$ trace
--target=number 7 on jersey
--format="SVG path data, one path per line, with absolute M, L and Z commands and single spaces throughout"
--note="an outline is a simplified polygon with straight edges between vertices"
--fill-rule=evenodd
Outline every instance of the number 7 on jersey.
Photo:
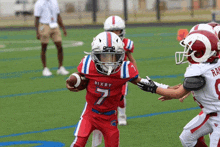
M 101 97 L 99 97 L 95 104 L 96 105 L 102 105 L 102 104 L 109 95 L 110 94 L 110 90 L 108 89 L 102 89 L 98 87 L 96 88 L 96 92 L 101 94 Z

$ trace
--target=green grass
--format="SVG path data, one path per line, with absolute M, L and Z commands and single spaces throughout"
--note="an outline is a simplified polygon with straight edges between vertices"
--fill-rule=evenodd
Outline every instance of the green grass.
M 85 91 L 74 93 L 65 89 L 65 79 L 69 76 L 60 76 L 56 75 L 56 69 L 58 65 L 57 56 L 57 52 L 55 49 L 47 50 L 47 61 L 48 67 L 52 69 L 53 77 L 49 78 L 42 77 L 42 67 L 40 57 L 40 50 L 1 52 L 0 56 L 1 68 L 0 76 L 1 80 L 0 89 L 1 89 L 0 102 L 0 147 L 2 142 L 13 141 L 51 141 L 60 142 L 69 147 L 74 139 L 73 133 L 75 128 L 70 126 L 76 125 L 79 119 L 85 104 Z M 176 39 L 177 30 L 180 28 L 189 28 L 193 26 L 187 26 L 185 27 L 164 27 L 126 28 L 127 37 L 134 41 L 135 45 L 135 49 L 133 55 L 136 60 L 140 76 L 144 77 L 147 75 L 151 77 L 160 76 L 165 76 L 165 78 L 161 78 L 153 79 L 159 82 L 171 85 L 182 83 L 184 73 L 187 65 L 175 65 L 174 55 L 175 51 L 182 51 L 183 49 Z M 120 134 L 120 147 L 162 147 L 177 147 L 181 146 L 178 136 L 182 133 L 182 129 L 200 110 L 195 110 L 164 114 L 147 117 L 134 118 L 128 119 L 128 126 L 119 126 Z M 139 90 L 136 86 L 129 83 L 129 90 L 127 98 L 127 117 L 139 116 L 154 113 L 197 107 L 191 96 L 181 103 L 177 100 L 161 102 L 156 99 L 160 96 L 158 95 L 144 92 Z M 64 48 L 64 66 L 69 68 L 70 73 L 77 71 L 75 67 L 77 66 L 84 55 L 83 51 L 90 51 L 92 39 L 103 29 L 69 29 L 67 37 L 63 37 L 64 41 L 72 40 L 84 42 L 83 46 Z M 31 47 L 39 47 L 40 43 L 35 43 L 35 31 L 2 31 L 0 37 L 0 45 L 3 44 L 7 47 L 0 49 L 0 51 L 4 49 Z M 87 147 L 91 147 L 91 136 L 87 142 Z M 18 145 L 23 147 L 36 146 L 37 144 L 29 145 Z M 55 128 L 61 128 L 56 130 L 36 132 Z M 27 132 L 35 132 L 13 136 L 11 134 L 27 133 Z M 33 43 L 20 43 L 23 41 L 29 41 Z M 175 78 L 169 75 L 180 75 Z M 53 45 L 51 41 L 49 45 Z

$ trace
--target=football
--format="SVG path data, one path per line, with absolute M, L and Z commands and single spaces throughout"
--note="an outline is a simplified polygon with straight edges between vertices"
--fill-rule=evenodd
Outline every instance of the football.
M 75 73 L 71 74 L 69 78 L 68 78 L 66 82 L 71 86 L 77 88 L 79 90 L 83 90 L 87 87 L 88 83 L 88 79 L 84 78 L 86 77 L 84 76 L 79 73 Z

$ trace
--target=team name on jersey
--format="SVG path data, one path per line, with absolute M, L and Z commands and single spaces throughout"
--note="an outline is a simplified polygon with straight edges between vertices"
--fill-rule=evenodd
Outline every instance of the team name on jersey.
M 109 87 L 113 86 L 111 85 L 113 84 L 108 83 L 95 81 L 94 84 L 98 86 Z
M 211 70 L 213 77 L 214 77 L 220 74 L 220 65 L 219 67 L 212 69 Z

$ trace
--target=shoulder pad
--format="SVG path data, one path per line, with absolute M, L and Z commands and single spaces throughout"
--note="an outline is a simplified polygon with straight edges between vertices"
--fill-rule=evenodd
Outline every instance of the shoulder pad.
M 79 69 L 80 71 L 79 72 L 83 74 L 89 74 L 90 64 L 92 60 L 91 57 L 91 55 L 86 55 L 88 56 L 85 56 L 82 60 L 80 64 L 81 64 L 81 69 Z
M 191 91 L 195 91 L 199 90 L 205 86 L 206 82 L 204 77 L 200 76 L 196 76 L 192 77 L 186 77 L 184 80 L 183 86 L 186 90 Z

